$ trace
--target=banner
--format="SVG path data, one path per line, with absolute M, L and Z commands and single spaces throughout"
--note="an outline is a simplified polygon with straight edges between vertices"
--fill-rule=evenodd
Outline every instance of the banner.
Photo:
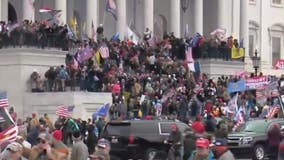
M 280 69 L 284 69 L 284 60 L 280 59 L 278 59 L 274 65 L 273 68 L 277 70 Z
M 228 90 L 227 88 L 228 93 L 238 92 L 241 91 L 245 91 L 246 89 L 246 84 L 245 80 L 240 80 L 236 82 L 230 82 L 228 86 Z
M 267 77 L 263 76 L 261 77 L 255 77 L 246 79 L 246 89 L 262 89 L 266 87 L 269 83 L 269 81 Z

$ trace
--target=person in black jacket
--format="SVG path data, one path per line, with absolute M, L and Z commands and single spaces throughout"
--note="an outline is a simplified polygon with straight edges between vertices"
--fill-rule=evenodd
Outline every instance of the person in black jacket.
M 207 118 L 205 122 L 205 128 L 206 132 L 213 133 L 214 132 L 216 128 L 216 124 L 215 120 L 212 115 L 208 114 Z
M 50 69 L 45 72 L 45 78 L 47 78 L 48 82 L 48 91 L 53 91 L 54 89 L 53 90 L 55 81 L 56 78 L 56 74 L 57 75 L 55 70 L 54 67 L 50 67 Z
M 87 129 L 88 134 L 85 140 L 86 146 L 87 144 L 89 154 L 93 154 L 95 152 L 95 148 L 97 144 L 97 140 L 98 140 L 96 135 L 94 131 L 95 128 L 93 124 L 88 124 L 86 129 Z
M 175 124 L 174 123 L 171 127 L 171 132 L 167 140 L 165 140 L 165 143 L 170 143 L 174 150 L 170 149 L 168 153 L 168 156 L 169 160 L 174 159 L 176 156 L 175 152 L 179 152 L 179 156 L 182 157 L 183 157 L 183 148 L 184 150 L 183 146 L 182 135 L 177 125 Z

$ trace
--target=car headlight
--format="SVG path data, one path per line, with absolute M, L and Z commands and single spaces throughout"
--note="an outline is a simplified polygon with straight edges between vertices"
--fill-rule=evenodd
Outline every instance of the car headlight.
M 253 141 L 253 137 L 243 137 L 242 142 L 244 144 L 248 144 Z

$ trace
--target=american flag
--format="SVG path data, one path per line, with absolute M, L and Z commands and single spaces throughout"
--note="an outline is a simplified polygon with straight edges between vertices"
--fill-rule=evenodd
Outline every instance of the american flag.
M 99 53 L 100 53 L 102 58 L 105 59 L 109 57 L 109 49 L 106 45 L 105 43 L 104 45 L 102 45 L 99 49 Z
M 115 12 L 117 12 L 116 8 L 116 4 L 114 0 L 107 0 L 106 7 L 106 11 L 110 13 L 110 15 L 111 13 L 113 17 L 116 21 L 117 19 L 117 13 Z
M 9 105 L 8 101 L 7 94 L 6 92 L 0 92 L 0 107 L 8 107 Z
M 280 107 L 281 106 L 278 105 L 270 107 L 268 112 L 267 117 L 269 119 L 274 118 L 274 116 L 278 114 L 280 111 Z
M 56 115 L 64 117 L 71 117 L 73 113 L 73 111 L 75 107 L 76 106 L 69 106 L 61 105 L 59 106 L 58 106 L 56 111 Z
M 186 61 L 188 62 L 192 62 L 190 63 L 194 62 L 194 60 L 192 56 L 192 47 L 186 47 L 185 53 L 186 57 Z

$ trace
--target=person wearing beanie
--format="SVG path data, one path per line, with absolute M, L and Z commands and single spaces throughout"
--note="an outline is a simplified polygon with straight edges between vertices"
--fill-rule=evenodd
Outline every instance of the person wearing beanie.
M 13 142 L 9 144 L 1 154 L 0 152 L 0 159 L 3 160 L 17 160 L 22 159 L 22 155 L 23 149 L 22 145 L 16 142 Z
M 62 131 L 60 130 L 55 130 L 52 134 L 52 144 L 55 150 L 61 154 L 66 158 L 68 157 L 69 153 L 68 147 L 62 142 L 63 136 Z
M 71 160 L 84 160 L 88 159 L 88 150 L 87 146 L 83 143 L 81 136 L 81 133 L 78 131 L 74 131 L 72 135 L 72 140 L 73 138 L 74 143 L 72 147 L 71 156 Z

